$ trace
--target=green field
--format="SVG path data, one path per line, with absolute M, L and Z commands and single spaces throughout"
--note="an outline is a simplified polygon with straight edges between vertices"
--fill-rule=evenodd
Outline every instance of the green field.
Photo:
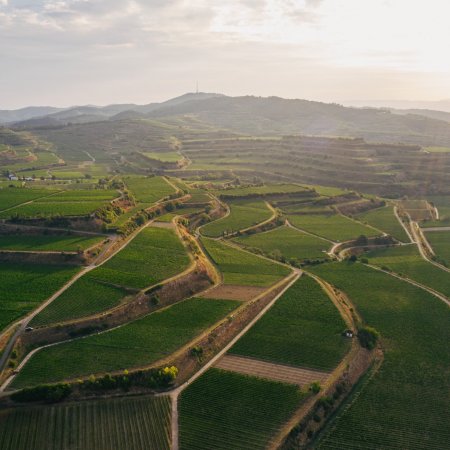
M 210 223 L 201 228 L 201 233 L 206 236 L 211 237 L 218 237 L 225 233 L 231 233 L 253 226 L 270 218 L 272 213 L 268 208 L 264 201 L 253 201 L 235 201 L 229 202 L 230 214 L 225 217 Z
M 303 192 L 306 190 L 303 186 L 292 184 L 274 184 L 272 185 L 251 186 L 245 187 L 240 187 L 229 189 L 218 190 L 214 191 L 215 195 L 226 197 L 228 198 L 235 197 L 235 198 L 249 196 L 264 196 L 274 194 L 287 194 L 292 193 Z
M 160 161 L 170 163 L 175 163 L 182 159 L 182 156 L 177 152 L 143 152 L 143 155 L 151 159 L 159 160 Z
M 151 314 L 105 333 L 94 335 L 42 349 L 33 356 L 13 381 L 12 387 L 21 387 L 79 377 L 97 373 L 121 370 L 148 365 L 169 355 L 236 308 L 241 303 L 236 301 L 192 298 Z
M 202 242 L 210 256 L 218 267 L 223 276 L 224 284 L 233 285 L 242 285 L 268 287 L 285 277 L 290 273 L 290 269 L 243 251 L 234 248 L 215 240 L 203 238 Z
M 320 259 L 327 258 L 326 252 L 330 245 L 328 242 L 314 236 L 309 235 L 300 231 L 286 226 L 282 226 L 271 231 L 236 238 L 232 239 L 239 244 L 251 249 L 252 248 L 258 249 L 264 252 L 264 254 L 271 256 L 277 256 L 281 255 L 287 259 L 293 259 L 298 261 L 302 261 L 310 259 Z
M 341 242 L 357 238 L 361 235 L 368 237 L 379 235 L 380 233 L 375 230 L 341 215 L 299 214 L 301 215 L 289 215 L 289 220 L 294 226 L 316 235 L 320 236 L 335 242 Z
M 79 269 L 74 267 L 38 264 L 23 264 L 2 262 L 0 265 L 0 330 L 4 329 L 8 325 L 28 313 L 49 297 L 73 276 L 76 274 Z
M 434 146 L 430 146 L 432 147 L 427 147 L 423 148 L 428 152 L 435 153 L 450 153 L 450 147 Z
M 206 450 L 216 449 L 231 450 L 265 449 L 271 439 L 300 404 L 304 396 L 300 391 L 297 386 L 270 381 L 217 369 L 210 369 L 186 389 L 181 395 L 179 401 L 179 441 L 181 450 L 199 449 Z
M 122 298 L 126 296 L 127 292 L 122 288 L 102 283 L 95 279 L 95 270 L 79 279 L 36 316 L 31 322 L 32 326 L 41 326 L 81 318 L 107 310 L 119 304 Z
M 114 190 L 92 189 L 78 189 L 74 190 L 66 190 L 53 195 L 49 198 L 43 199 L 37 201 L 38 203 L 57 202 L 90 202 L 109 201 L 119 196 L 118 191 Z
M 146 203 L 154 203 L 174 193 L 174 189 L 161 177 L 146 177 L 132 176 L 124 179 L 125 183 L 138 201 Z
M 421 227 L 450 227 L 450 195 L 430 195 L 432 196 L 427 196 L 427 200 L 433 203 L 434 206 L 438 208 L 439 214 L 439 220 L 434 220 L 422 221 L 420 224 Z
M 435 253 L 438 257 L 446 262 L 446 263 L 450 268 L 450 230 L 448 231 L 435 231 L 426 233 L 425 236 L 428 241 L 432 247 Z
M 53 191 L 42 189 L 13 188 L 4 187 L 6 188 L 0 189 L 0 210 L 4 210 L 29 201 L 35 200 L 42 197 L 47 197 L 53 194 L 58 191 Z
M 314 448 L 333 449 L 446 449 L 450 440 L 450 392 L 448 388 L 450 381 L 450 311 L 448 306 L 430 294 L 414 286 L 361 264 L 344 262 L 315 266 L 313 271 L 347 293 L 365 321 L 380 332 L 384 355 L 384 360 L 380 369 L 355 399 L 349 408 L 344 409 L 321 443 Z
M 409 245 L 407 246 L 395 247 L 384 249 L 375 250 L 370 252 L 365 255 L 369 260 L 370 263 L 381 267 L 387 268 L 399 274 L 404 275 L 413 280 L 430 287 L 442 293 L 447 296 L 450 296 L 450 277 L 448 273 L 424 260 L 420 255 L 416 245 Z
M 5 250 L 36 251 L 61 251 L 72 252 L 80 250 L 85 250 L 100 242 L 106 238 L 100 236 L 96 237 L 91 237 L 76 235 L 0 235 L 0 249 Z
M 85 449 L 106 450 L 119 449 L 140 450 L 144 448 L 150 450 L 169 450 L 171 437 L 170 433 L 171 411 L 169 397 L 145 397 L 88 401 L 61 405 L 0 410 L 0 449 L 5 450 L 62 450 Z
M 95 270 L 91 275 L 97 279 L 106 282 L 133 288 L 144 288 L 155 284 L 181 272 L 186 269 L 190 261 L 185 249 L 174 230 L 170 229 L 151 227 L 146 227 L 121 251 L 104 264 Z
M 338 311 L 330 299 L 317 283 L 310 277 L 302 276 L 248 332 L 230 349 L 230 353 L 293 366 L 304 366 L 321 370 L 331 370 L 338 364 L 348 350 L 349 346 L 349 340 L 341 336 L 346 326 Z
M 357 216 L 357 219 L 385 232 L 401 242 L 409 242 L 408 236 L 394 214 L 392 206 L 387 206 L 370 211 Z

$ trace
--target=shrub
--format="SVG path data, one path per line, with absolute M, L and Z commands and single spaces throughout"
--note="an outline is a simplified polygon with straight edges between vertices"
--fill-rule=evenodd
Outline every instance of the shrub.
M 18 402 L 28 402 L 43 401 L 47 403 L 52 403 L 60 401 L 69 396 L 72 391 L 71 385 L 66 383 L 59 383 L 61 384 L 49 385 L 44 385 L 38 386 L 31 388 L 26 388 L 12 394 L 11 399 Z
M 316 381 L 310 384 L 310 391 L 314 393 L 314 394 L 318 394 L 320 392 L 321 388 L 320 383 Z
M 362 347 L 372 350 L 376 346 L 379 336 L 379 332 L 375 328 L 367 326 L 358 329 L 358 339 Z

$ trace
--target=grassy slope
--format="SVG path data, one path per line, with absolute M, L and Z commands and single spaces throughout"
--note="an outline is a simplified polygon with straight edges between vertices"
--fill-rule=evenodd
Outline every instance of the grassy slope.
M 367 323 L 373 326 L 381 333 L 385 359 L 380 370 L 361 393 L 352 406 L 343 413 L 320 448 L 344 448 L 348 449 L 365 448 L 390 449 L 395 448 L 439 449 L 447 448 L 450 437 L 450 397 L 448 388 L 450 381 L 450 312 L 447 306 L 431 295 L 411 285 L 362 265 L 343 262 L 317 266 L 311 270 L 347 293 Z
M 445 261 L 449 267 L 450 265 L 450 231 L 443 231 L 441 232 L 429 232 L 424 235 L 432 247 L 436 255 Z
M 363 222 L 365 222 L 379 229 L 384 231 L 392 236 L 398 240 L 402 242 L 409 242 L 409 239 L 405 231 L 396 218 L 393 212 L 393 208 L 391 206 L 387 206 L 382 208 L 376 209 L 360 215 L 357 218 Z
M 148 203 L 153 203 L 169 195 L 174 193 L 174 189 L 161 177 L 142 177 L 134 176 L 123 179 L 128 187 L 135 196 L 138 201 Z
M 225 232 L 233 232 L 253 226 L 270 218 L 272 213 L 266 206 L 265 202 L 252 200 L 253 201 L 235 201 L 229 202 L 230 214 L 226 217 L 210 223 L 202 227 L 201 231 L 203 235 L 211 237 L 219 237 Z
M 237 307 L 241 303 L 227 300 L 215 300 L 192 298 L 107 332 L 46 348 L 36 353 L 25 366 L 13 382 L 13 387 L 20 387 L 98 373 L 131 368 L 150 364 L 172 353 L 180 347 L 186 344 L 205 329 L 213 324 Z
M 297 281 L 276 303 L 265 316 L 256 323 L 231 349 L 230 353 L 296 366 L 305 366 L 318 369 L 329 370 L 337 365 L 348 349 L 348 341 L 340 335 L 345 328 L 345 324 L 331 301 L 316 282 L 311 278 L 304 276 Z
M 257 248 L 263 251 L 264 253 L 269 254 L 277 250 L 288 259 L 294 258 L 298 260 L 327 258 L 325 252 L 331 245 L 323 240 L 291 228 L 283 226 L 268 232 L 240 237 L 233 239 L 238 243 L 250 248 Z
M 344 241 L 359 237 L 360 235 L 364 235 L 368 237 L 381 234 L 376 231 L 341 215 L 326 215 L 312 214 L 310 215 L 290 215 L 289 220 L 293 225 L 301 229 L 334 241 Z
M 36 307 L 56 291 L 73 276 L 76 274 L 79 268 L 65 266 L 21 264 L 13 263 L 0 263 L 0 289 L 1 293 L 0 302 L 0 330 L 15 320 L 21 317 Z
M 270 439 L 293 412 L 304 397 L 296 386 L 261 379 L 216 369 L 210 369 L 183 392 L 179 401 L 179 411 L 180 449 L 219 449 L 230 450 L 265 449 Z
M 0 211 L 17 205 L 26 202 L 42 197 L 51 195 L 51 194 L 57 192 L 43 189 L 36 189 L 14 188 L 5 188 L 0 190 Z
M 75 235 L 70 236 L 66 235 L 2 235 L 0 238 L 0 249 L 30 251 L 76 251 L 79 249 L 84 250 L 100 242 L 106 238 L 100 237 L 90 237 Z
M 211 257 L 218 266 L 223 275 L 224 280 L 224 284 L 246 285 L 253 286 L 269 286 L 273 284 L 289 274 L 290 270 L 285 267 L 280 265 L 228 246 L 220 242 L 204 238 L 202 241 L 206 249 Z

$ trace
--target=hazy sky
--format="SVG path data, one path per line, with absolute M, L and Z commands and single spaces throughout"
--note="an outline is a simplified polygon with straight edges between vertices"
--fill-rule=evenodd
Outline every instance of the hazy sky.
M 251 0 L 0 0 L 0 109 L 15 108 L 31 104 L 65 106 L 77 104 L 142 103 L 163 100 L 195 89 L 197 79 L 201 91 L 239 95 L 248 94 L 334 101 L 350 99 L 398 99 L 435 100 L 450 98 L 450 0 Z

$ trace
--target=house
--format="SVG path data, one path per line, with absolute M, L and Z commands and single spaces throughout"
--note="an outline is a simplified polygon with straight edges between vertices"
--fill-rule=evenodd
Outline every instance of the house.
M 9 174 L 8 177 L 10 181 L 18 181 L 18 177 L 17 176 L 13 174 Z

